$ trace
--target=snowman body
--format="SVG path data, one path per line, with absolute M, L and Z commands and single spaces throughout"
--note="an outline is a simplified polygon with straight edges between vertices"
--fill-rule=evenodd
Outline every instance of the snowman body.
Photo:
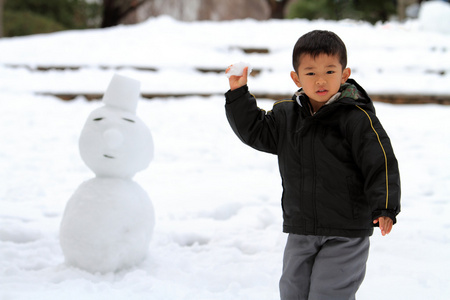
M 61 223 L 60 232 L 60 243 L 67 264 L 92 272 L 113 272 L 136 265 L 146 257 L 154 225 L 154 213 L 152 204 L 145 190 L 131 178 L 137 173 L 148 166 L 153 156 L 153 143 L 150 131 L 135 113 L 139 90 L 139 84 L 134 80 L 121 76 L 115 75 L 103 99 L 105 105 L 93 111 L 88 117 L 79 139 L 79 146 L 81 157 L 86 164 L 97 176 L 82 183 L 77 189 L 67 203 Z
M 61 234 L 60 241 L 66 260 L 67 264 L 92 272 L 112 272 L 131 267 L 145 259 L 154 225 L 154 214 L 151 202 L 145 191 L 133 180 L 117 178 L 106 178 L 96 177 L 82 183 L 68 201 L 61 227 Z

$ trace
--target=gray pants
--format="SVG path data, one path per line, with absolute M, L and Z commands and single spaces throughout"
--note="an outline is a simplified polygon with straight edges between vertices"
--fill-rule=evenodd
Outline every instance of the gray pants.
M 356 292 L 364 279 L 369 250 L 369 237 L 357 238 L 310 236 L 289 234 L 284 254 L 283 265 L 283 272 L 280 281 L 280 290 L 281 300 L 354 300 Z

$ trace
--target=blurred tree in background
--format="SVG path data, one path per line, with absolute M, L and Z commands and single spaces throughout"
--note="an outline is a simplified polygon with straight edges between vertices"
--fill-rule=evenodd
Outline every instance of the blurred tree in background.
M 148 0 L 103 0 L 103 13 L 101 27 L 106 28 L 104 27 L 109 27 L 114 26 L 120 24 L 123 19 L 132 12 L 136 11 L 139 7 Z
M 334 0 L 321 0 L 311 1 L 303 0 L 299 0 L 292 3 L 288 9 L 288 18 L 302 18 L 311 20 L 316 19 L 339 19 L 338 15 L 344 13 L 338 7 L 338 2 Z
M 101 5 L 95 2 L 89 3 L 84 0 L 4 0 L 3 10 L 3 30 L 4 36 L 12 36 L 51 32 L 70 29 L 79 29 L 97 27 L 101 20 L 100 14 L 101 10 Z
M 271 18 L 274 19 L 284 19 L 285 15 L 285 8 L 287 4 L 288 4 L 290 0 L 267 0 L 267 1 L 270 6 L 271 14 Z
M 122 24 L 133 24 L 141 22 L 151 17 L 165 14 L 184 21 L 205 20 L 209 19 L 220 20 L 227 20 L 239 18 L 254 18 L 258 20 L 291 18 L 322 19 L 340 20 L 345 18 L 368 21 L 372 23 L 389 20 L 390 16 L 396 14 L 396 0 L 251 0 L 226 0 L 83 0 L 0 0 L 0 36 L 13 36 L 52 32 L 62 30 L 107 27 Z
M 348 18 L 348 19 L 363 20 L 370 22 L 373 24 L 379 21 L 387 21 L 391 15 L 396 14 L 396 4 L 394 0 L 318 0 L 314 1 L 304 0 L 299 0 L 292 2 L 288 9 L 288 18 L 293 18 L 320 19 L 318 18 L 336 20 Z
M 390 16 L 394 15 L 397 11 L 396 9 L 397 1 L 391 0 L 353 0 L 353 5 L 356 12 L 360 14 L 360 19 L 368 21 L 373 24 L 379 21 L 385 21 L 389 20 Z
M 0 38 L 3 37 L 3 0 L 0 0 Z

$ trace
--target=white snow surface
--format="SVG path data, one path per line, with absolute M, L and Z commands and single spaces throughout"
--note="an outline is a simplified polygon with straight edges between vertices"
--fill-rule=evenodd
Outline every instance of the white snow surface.
M 223 92 L 228 89 L 225 74 L 199 73 L 194 68 L 224 68 L 236 61 L 245 61 L 263 70 L 260 75 L 249 79 L 250 90 L 293 93 L 296 88 L 289 77 L 292 46 L 300 35 L 316 28 L 333 30 L 342 37 L 349 49 L 349 65 L 353 70 L 353 77 L 371 93 L 394 92 L 450 95 L 450 36 L 439 32 L 422 30 L 417 21 L 371 25 L 350 21 L 310 21 L 302 20 L 258 22 L 251 20 L 218 23 L 210 22 L 183 23 L 163 16 L 137 25 L 98 30 L 73 31 L 0 40 L 0 300 L 32 299 L 38 300 L 69 299 L 243 299 L 278 299 L 278 285 L 286 236 L 283 231 L 280 203 L 281 185 L 275 156 L 258 152 L 242 144 L 230 129 L 225 116 Z M 99 101 L 89 102 L 81 96 L 68 103 L 38 92 L 103 92 L 116 69 L 105 69 L 100 66 L 130 66 L 155 67 L 157 72 L 122 68 L 120 73 L 142 81 L 142 92 L 187 93 L 214 93 L 209 97 L 157 98 L 150 101 L 141 99 L 137 113 L 151 130 L 155 146 L 154 160 L 147 169 L 133 177 L 152 199 L 155 213 L 155 228 L 146 260 L 137 266 L 115 273 L 93 274 L 65 265 L 58 238 L 59 226 L 66 203 L 77 187 L 93 175 L 81 159 L 77 147 L 79 135 L 88 114 L 102 105 Z M 372 238 L 366 278 L 357 294 L 358 299 L 449 299 L 450 247 L 450 107 L 435 105 L 395 105 L 376 103 L 377 113 L 390 137 L 400 165 L 402 182 L 402 210 L 391 234 L 382 238 L 378 229 Z M 78 70 L 37 72 L 23 66 L 60 65 L 83 66 Z M 244 54 L 238 47 L 269 48 L 270 54 Z M 273 101 L 259 98 L 260 106 L 269 110 Z

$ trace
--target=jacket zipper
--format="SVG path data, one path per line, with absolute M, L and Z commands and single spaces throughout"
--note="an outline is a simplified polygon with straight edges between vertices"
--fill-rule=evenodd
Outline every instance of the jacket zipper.
M 311 152 L 313 167 L 312 189 L 313 215 L 314 219 L 313 222 L 314 222 L 313 226 L 314 235 L 317 235 L 317 216 L 316 195 L 316 161 L 314 153 L 314 145 L 316 133 L 316 128 L 314 125 L 312 128 L 312 137 L 311 148 Z

